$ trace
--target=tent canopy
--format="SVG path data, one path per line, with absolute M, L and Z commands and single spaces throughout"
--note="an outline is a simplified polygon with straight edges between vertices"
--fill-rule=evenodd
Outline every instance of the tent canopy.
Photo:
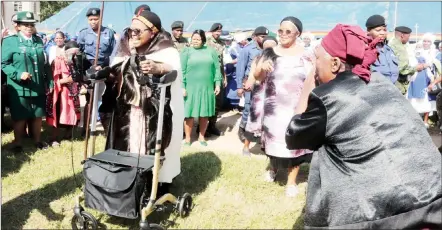
M 394 29 L 395 7 L 394 2 L 104 2 L 104 9 L 103 26 L 112 27 L 118 34 L 130 24 L 135 8 L 142 4 L 148 4 L 154 12 L 161 17 L 164 29 L 169 30 L 173 21 L 180 20 L 184 22 L 186 31 L 192 31 L 196 29 L 208 30 L 214 22 L 218 22 L 223 24 L 225 30 L 233 31 L 242 30 L 252 30 L 258 26 L 265 26 L 272 31 L 276 31 L 282 18 L 291 15 L 298 17 L 303 23 L 304 31 L 327 31 L 331 29 L 338 23 L 356 24 L 364 28 L 366 19 L 373 14 L 380 14 L 385 17 L 390 31 Z M 440 33 L 441 27 L 441 20 L 433 20 L 441 18 L 441 2 L 399 2 L 397 12 L 397 25 L 409 26 L 415 33 L 415 26 L 417 22 L 419 33 L 430 32 Z M 75 2 L 36 26 L 39 32 L 53 32 L 57 28 L 70 34 L 75 34 L 82 29 L 88 26 L 86 15 L 88 9 L 94 7 L 101 8 L 101 2 Z

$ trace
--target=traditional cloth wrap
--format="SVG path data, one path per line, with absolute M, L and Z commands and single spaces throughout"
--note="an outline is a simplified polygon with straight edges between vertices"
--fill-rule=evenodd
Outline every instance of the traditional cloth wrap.
M 338 24 L 322 39 L 321 44 L 326 51 L 333 57 L 338 57 L 343 62 L 354 66 L 352 72 L 368 83 L 371 75 L 370 66 L 376 61 L 378 53 L 376 46 L 382 39 L 378 38 L 374 40 L 367 36 L 365 32 L 359 27 L 350 25 Z

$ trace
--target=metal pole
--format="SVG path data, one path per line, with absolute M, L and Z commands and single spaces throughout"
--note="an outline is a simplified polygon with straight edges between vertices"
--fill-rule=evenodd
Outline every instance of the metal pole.
M 418 41 L 418 27 L 419 27 L 417 23 L 416 22 L 415 29 L 415 38 L 416 44 Z
M 96 115 L 94 115 L 96 116 L 91 118 L 91 105 L 92 107 L 96 103 L 93 96 L 88 106 L 88 110 L 86 122 L 86 128 L 84 153 L 85 161 L 89 153 L 88 152 L 89 131 L 90 121 L 92 119 L 97 119 Z M 97 41 L 96 46 L 96 50 L 94 64 L 93 68 L 95 68 L 97 64 L 98 60 L 99 48 L 100 43 L 101 31 L 102 22 L 104 11 L 104 1 L 102 1 L 100 16 L 98 28 Z M 94 155 L 95 148 L 96 132 L 92 132 L 92 140 L 91 155 Z M 91 95 L 95 95 L 95 90 L 97 82 L 93 81 L 94 89 L 93 87 Z M 93 130 L 95 130 L 95 127 L 93 127 Z M 92 124 L 96 124 L 96 121 L 95 123 Z
M 398 2 L 395 2 L 395 6 L 394 17 L 394 28 L 398 27 L 397 26 L 397 10 Z

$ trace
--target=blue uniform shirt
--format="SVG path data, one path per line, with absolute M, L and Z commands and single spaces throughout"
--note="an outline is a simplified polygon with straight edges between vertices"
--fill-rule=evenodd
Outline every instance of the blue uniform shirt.
M 391 47 L 390 47 L 386 44 L 385 43 L 382 47 L 380 46 L 377 47 L 378 53 L 379 53 L 378 58 L 375 63 L 371 65 L 371 71 L 374 72 L 378 72 L 382 74 L 390 79 L 393 84 L 397 81 L 399 74 L 399 61 Z
M 108 66 L 110 57 L 116 44 L 115 37 L 114 38 L 115 33 L 113 30 L 106 27 L 102 27 L 101 30 L 99 49 L 97 65 L 102 66 Z M 80 46 L 80 50 L 84 52 L 88 60 L 92 63 L 94 63 L 96 50 L 97 34 L 93 31 L 91 27 L 89 27 L 81 30 L 78 35 L 77 42 Z
M 237 85 L 238 89 L 241 89 L 243 84 L 243 80 L 245 76 L 248 76 L 251 66 L 252 62 L 254 58 L 262 53 L 262 51 L 255 42 L 252 42 L 252 43 L 246 46 L 241 50 L 239 55 L 238 60 L 236 67 L 236 77 Z

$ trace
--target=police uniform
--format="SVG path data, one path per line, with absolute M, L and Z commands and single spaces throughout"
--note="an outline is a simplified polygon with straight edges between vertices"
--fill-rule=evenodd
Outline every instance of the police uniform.
M 399 75 L 398 79 L 395 85 L 399 88 L 403 95 L 405 95 L 407 91 L 409 83 L 408 80 L 408 76 L 414 74 L 416 70 L 415 68 L 409 65 L 409 58 L 407 50 L 406 45 L 401 42 L 400 40 L 395 38 L 395 39 L 390 40 L 389 45 L 393 50 L 395 54 L 398 59 Z M 396 31 L 406 34 L 409 34 L 413 31 L 409 28 L 404 26 L 400 26 L 395 28 L 395 32 Z
M 173 36 L 172 35 L 172 40 L 174 44 L 175 48 L 177 48 L 180 53 L 184 48 L 189 46 L 189 44 L 186 38 L 182 37 L 182 36 L 178 39 L 177 39 Z M 179 28 L 183 29 L 184 25 L 185 24 L 181 21 L 176 21 L 172 23 L 171 28 L 172 30 L 179 29 Z
M 379 53 L 377 60 L 371 66 L 371 72 L 378 72 L 390 79 L 393 84 L 397 81 L 399 73 L 398 60 L 391 47 L 383 42 L 377 45 L 378 55 Z M 386 26 L 385 19 L 380 15 L 373 15 L 367 19 L 366 24 L 367 30 L 369 31 L 378 27 Z
M 100 30 L 100 38 L 99 51 L 98 56 L 97 65 L 104 67 L 109 65 L 109 59 L 116 44 L 115 37 L 115 31 L 109 28 L 103 26 Z M 97 35 L 90 26 L 79 31 L 77 40 L 81 51 L 84 52 L 88 60 L 92 63 L 94 62 L 95 58 L 96 49 Z M 92 8 L 87 11 L 86 16 L 100 16 L 100 9 L 96 8 Z
M 206 45 L 215 49 L 218 55 L 220 65 L 221 73 L 224 82 L 225 75 L 223 60 L 223 54 L 226 46 L 224 42 L 220 38 L 216 39 L 211 36 L 209 36 L 206 41 Z M 224 84 L 221 84 L 220 91 L 220 92 L 216 97 L 216 114 L 220 111 L 222 104 L 223 106 L 224 94 Z M 207 129 L 208 133 L 216 135 L 221 134 L 217 128 L 215 126 L 217 116 L 216 116 L 209 118 L 209 125 Z M 210 33 L 222 29 L 222 24 L 218 23 L 214 23 L 210 29 Z
M 97 65 L 103 67 L 109 66 L 110 62 L 110 58 L 114 49 L 116 46 L 115 31 L 107 27 L 102 26 L 100 30 L 100 39 L 99 50 L 98 54 Z M 93 64 L 95 60 L 96 50 L 97 35 L 90 26 L 81 30 L 78 35 L 77 42 L 79 45 L 81 51 L 85 54 L 87 59 Z M 113 82 L 106 82 L 106 88 L 103 95 L 100 93 L 98 94 L 103 96 L 101 99 L 102 103 L 99 108 L 100 117 L 106 132 L 107 128 L 107 124 L 102 120 L 107 120 L 114 107 L 116 103 L 116 98 L 117 94 L 113 87 Z M 94 16 L 100 16 L 100 9 L 96 8 L 90 8 L 86 14 L 87 17 Z M 104 88 L 104 84 L 100 83 L 100 89 L 102 93 Z M 88 103 L 91 95 L 86 95 L 87 103 Z
M 44 47 L 42 39 L 35 35 L 32 35 L 31 38 L 26 38 L 20 31 L 18 34 L 12 35 L 3 39 L 2 46 L 2 57 L 1 62 L 2 66 L 2 70 L 7 76 L 7 88 L 10 99 L 11 116 L 13 120 L 26 120 L 45 116 L 46 96 L 46 90 L 53 87 L 52 74 L 51 68 L 47 62 L 44 52 Z M 22 11 L 17 13 L 17 19 L 13 22 L 35 23 L 34 14 L 31 12 Z M 21 80 L 21 76 L 23 72 L 27 72 L 31 74 L 31 78 L 25 81 Z

